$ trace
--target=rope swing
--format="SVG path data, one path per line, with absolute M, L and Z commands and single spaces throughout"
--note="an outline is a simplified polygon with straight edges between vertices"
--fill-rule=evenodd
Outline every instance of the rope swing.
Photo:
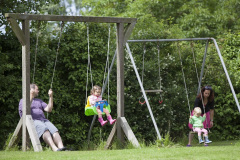
M 53 72 L 52 79 L 50 87 L 50 89 L 52 89 L 54 76 L 56 68 L 57 60 L 59 52 L 61 39 L 63 28 L 64 24 L 63 20 L 61 24 L 61 29 L 59 35 L 60 33 L 59 37 L 58 44 L 56 52 L 56 56 L 55 61 Z
M 200 78 L 199 80 L 198 72 L 196 64 L 196 60 L 194 50 L 193 42 L 190 43 L 193 56 L 194 65 L 195 67 L 195 71 L 197 76 L 198 84 L 200 83 Z M 205 108 L 202 95 L 201 89 L 200 85 L 199 87 L 200 93 L 203 106 L 204 112 L 205 114 Z
M 110 68 L 109 65 L 109 61 L 110 45 L 110 38 L 111 32 L 110 25 L 107 27 L 109 27 L 108 40 L 108 46 L 107 57 L 105 69 L 105 73 L 107 70 L 108 72 L 108 74 L 106 80 L 105 78 L 105 74 L 104 72 L 104 76 L 105 82 L 103 79 L 103 84 L 101 96 L 102 96 L 107 84 L 108 84 L 108 103 L 109 101 L 109 79 L 110 71 L 114 63 L 114 61 L 112 61 Z M 92 113 L 88 115 L 94 115 L 89 129 L 88 136 L 88 144 L 89 146 L 91 136 L 91 132 L 95 121 L 97 116 L 97 113 Z M 86 109 L 89 109 L 89 111 L 94 110 L 92 107 L 85 107 L 85 116 L 86 114 Z M 107 108 L 110 114 L 111 110 L 110 105 L 109 104 L 106 108 L 106 110 Z M 116 52 L 117 53 L 116 51 L 114 56 L 116 56 Z M 88 45 L 89 43 L 89 38 L 88 40 Z M 87 93 L 87 89 L 86 88 L 86 93 Z M 87 98 L 87 94 L 86 95 L 86 100 Z M 96 111 L 96 107 L 94 107 L 95 109 Z M 87 103 L 85 104 L 89 105 Z M 90 53 L 89 56 L 90 58 Z M 87 100 L 88 103 L 89 101 Z M 114 57 L 113 59 L 115 59 Z M 104 112 L 103 114 L 105 114 Z M 89 61 L 90 63 L 90 60 Z M 90 109 L 91 108 L 93 109 Z
M 35 52 L 34 61 L 33 77 L 32 83 L 34 83 L 35 78 L 34 80 L 35 77 L 36 65 L 37 54 L 38 50 L 38 44 L 40 32 L 40 29 L 41 21 L 38 21 L 37 33 L 36 38 Z
M 61 39 L 63 28 L 64 24 L 63 20 L 61 24 L 61 29 L 59 35 L 58 43 L 57 47 L 55 60 L 53 72 L 52 76 L 51 80 L 52 78 L 51 82 L 50 89 L 52 89 L 54 76 L 56 69 L 57 60 L 59 52 Z M 35 52 L 34 61 L 33 78 L 32 83 L 36 82 L 35 81 L 36 65 L 37 59 L 38 45 L 39 41 L 40 29 L 41 22 L 38 23 L 37 34 L 36 39 Z
M 92 86 L 93 87 L 92 73 L 91 68 L 90 54 L 89 33 L 89 28 L 87 24 L 87 33 L 88 49 L 88 59 L 87 74 L 86 91 L 85 108 L 85 115 L 88 116 L 94 115 L 94 116 L 98 114 L 95 106 L 91 106 L 89 100 L 88 93 L 87 95 L 88 89 L 87 90 L 88 82 L 88 72 L 90 71 Z M 104 84 L 105 75 L 106 71 L 109 71 L 109 59 L 108 61 L 109 55 L 109 50 L 110 46 L 109 48 L 110 38 L 110 25 L 109 27 L 108 42 L 108 46 L 107 57 L 105 71 L 104 75 L 103 84 Z M 103 107 L 106 109 L 111 113 L 111 109 L 109 103 L 109 102 Z M 109 80 L 109 76 L 107 76 L 108 79 L 106 80 Z M 105 115 L 104 111 L 102 114 Z M 101 94 L 101 95 L 103 94 L 103 90 Z M 109 94 L 108 92 L 108 96 L 109 98 Z
M 143 58 L 142 65 L 142 86 L 144 83 L 144 68 L 145 70 L 144 65 L 144 63 L 145 59 L 144 61 L 146 51 L 145 44 L 144 42 L 143 48 L 144 52 L 143 51 L 143 56 L 142 60 Z M 147 102 L 144 100 L 144 102 L 141 101 L 141 99 L 145 99 L 144 98 L 143 94 L 140 98 L 139 96 L 139 104 L 143 105 L 144 104 Z
M 62 20 L 61 26 L 61 30 L 60 30 L 58 43 L 56 52 L 56 56 L 54 66 L 53 72 L 52 79 L 50 87 L 50 89 L 52 89 L 54 76 L 56 69 L 57 60 L 59 52 L 61 39 L 63 29 L 64 23 Z M 49 114 L 47 111 L 47 120 L 48 118 L 48 114 Z
M 181 54 L 180 47 L 179 46 L 179 42 L 177 42 L 178 53 L 179 55 L 181 67 L 183 79 L 184 81 L 185 90 L 187 98 L 188 105 L 190 114 L 191 116 L 191 109 L 189 101 L 188 92 L 186 82 L 185 76 L 184 72 L 182 59 Z
M 107 54 L 107 58 L 106 62 L 104 75 L 103 84 L 102 86 L 104 86 L 105 83 L 108 82 L 108 103 L 110 103 L 109 98 L 109 90 L 110 92 L 109 83 L 109 73 L 108 75 L 109 71 L 109 60 L 110 46 L 110 38 L 111 28 L 109 24 L 108 27 L 108 45 Z M 107 74 L 107 78 L 105 80 L 105 74 Z M 103 91 L 104 93 L 103 89 L 101 95 L 103 95 Z
M 159 44 L 157 44 L 158 54 L 158 61 L 159 75 L 159 83 L 160 87 L 159 85 L 159 90 L 161 90 L 161 85 L 162 87 L 161 82 L 161 74 L 160 61 L 160 49 Z M 159 104 L 162 104 L 163 102 L 163 100 L 161 92 L 160 93 Z
M 87 37 L 88 51 L 88 60 L 87 71 L 87 75 L 86 88 L 86 92 L 85 105 L 87 105 L 88 90 L 88 80 L 89 82 L 88 76 L 90 72 L 91 83 L 93 88 L 93 81 L 91 68 L 91 64 L 90 49 L 89 34 L 89 27 L 87 22 Z
M 160 48 L 158 44 L 157 47 L 158 53 L 157 51 L 158 57 L 158 69 L 159 85 L 159 89 L 151 90 L 145 90 L 146 93 L 155 93 L 159 92 L 160 93 L 160 97 L 159 98 L 158 103 L 161 104 L 163 103 L 163 99 L 161 93 L 162 92 L 161 87 L 162 87 L 161 80 L 161 75 L 160 60 Z M 145 65 L 145 61 L 146 47 L 144 42 L 143 48 L 144 52 L 143 51 L 142 71 L 142 86 L 144 83 L 144 77 Z M 144 97 L 143 94 L 140 98 L 139 96 L 139 103 L 142 105 L 146 103 L 145 99 L 144 102 L 143 102 L 140 100 L 145 98 Z

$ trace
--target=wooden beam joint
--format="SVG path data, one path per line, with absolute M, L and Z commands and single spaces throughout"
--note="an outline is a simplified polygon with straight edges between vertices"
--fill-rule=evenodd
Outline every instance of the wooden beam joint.
M 27 45 L 26 44 L 26 40 L 25 36 L 23 32 L 19 26 L 19 25 L 15 19 L 11 18 L 7 18 L 7 19 L 11 26 L 19 41 L 22 45 L 23 46 Z

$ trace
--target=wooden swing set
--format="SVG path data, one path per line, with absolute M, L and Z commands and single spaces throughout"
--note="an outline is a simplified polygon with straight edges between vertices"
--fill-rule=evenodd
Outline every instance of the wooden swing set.
M 137 18 L 129 18 L 107 17 L 100 17 L 78 16 L 45 15 L 22 14 L 16 13 L 6 13 L 5 16 L 10 24 L 15 34 L 22 46 L 22 82 L 23 114 L 21 119 L 20 119 L 11 139 L 8 145 L 8 148 L 12 147 L 17 140 L 22 134 L 22 151 L 26 151 L 30 141 L 30 139 L 34 150 L 37 152 L 42 151 L 42 147 L 36 132 L 35 128 L 31 114 L 30 101 L 30 20 L 43 21 L 51 21 L 74 22 L 82 22 L 105 23 L 115 23 L 117 27 L 117 39 L 116 37 L 117 47 L 116 51 L 117 53 L 117 123 L 115 123 L 109 136 L 105 148 L 109 148 L 113 140 L 114 135 L 116 134 L 119 141 L 123 143 L 124 141 L 124 133 L 130 142 L 131 141 L 138 148 L 139 144 L 126 119 L 124 116 L 124 47 L 137 21 Z M 17 20 L 22 22 L 22 29 L 18 24 Z

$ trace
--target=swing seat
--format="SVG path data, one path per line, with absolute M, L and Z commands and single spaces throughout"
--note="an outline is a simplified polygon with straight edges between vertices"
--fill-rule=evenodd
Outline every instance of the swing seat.
M 154 90 L 145 90 L 146 93 L 153 93 L 164 92 L 162 90 L 158 89 Z M 142 92 L 142 91 L 141 90 L 141 92 Z
M 193 134 L 197 134 L 199 132 L 195 132 L 192 130 L 188 133 Z M 208 129 L 208 134 L 211 134 L 212 133 L 208 128 L 207 131 Z
M 104 111 L 103 113 L 103 108 L 107 109 L 109 112 L 110 114 L 111 110 L 110 105 L 106 102 L 108 101 L 99 101 L 94 105 L 96 106 L 91 106 L 89 100 L 89 96 L 87 100 L 87 105 L 85 107 L 85 115 L 87 116 L 98 115 L 96 108 L 97 109 L 98 106 L 102 112 L 102 115 L 105 115 Z

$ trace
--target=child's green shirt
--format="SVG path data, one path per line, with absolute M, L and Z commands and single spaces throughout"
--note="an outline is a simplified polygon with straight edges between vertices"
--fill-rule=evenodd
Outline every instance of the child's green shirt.
M 193 118 L 189 119 L 189 123 L 192 124 L 193 124 L 193 128 L 203 128 L 203 122 L 205 121 L 206 117 L 206 116 L 201 117 L 203 116 L 196 117 L 198 116 L 193 116 L 191 117 Z

